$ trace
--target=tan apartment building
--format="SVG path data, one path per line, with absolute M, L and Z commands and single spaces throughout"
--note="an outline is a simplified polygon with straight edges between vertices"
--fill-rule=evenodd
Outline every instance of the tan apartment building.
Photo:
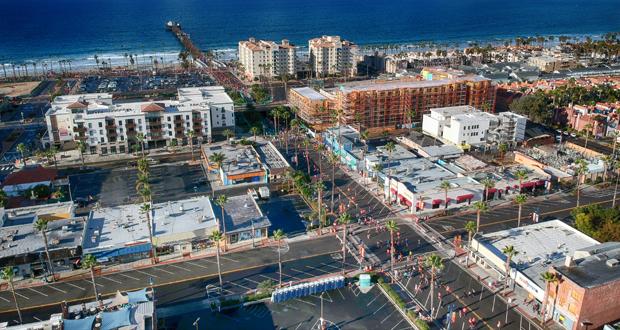
M 238 46 L 239 56 L 239 61 L 243 66 L 247 79 L 254 80 L 261 76 L 272 78 L 273 77 L 286 75 L 295 76 L 296 72 L 296 49 L 294 45 L 290 44 L 288 40 L 284 40 L 279 44 L 272 41 L 257 40 L 253 37 L 246 41 L 240 41 Z
M 358 47 L 350 41 L 344 40 L 339 36 L 324 36 L 309 40 L 309 58 L 313 74 L 317 77 L 324 77 L 328 75 L 332 75 L 339 74 L 347 76 L 354 76 L 357 72 L 355 57 Z
M 453 79 L 437 80 L 416 80 L 412 79 L 392 80 L 371 80 L 349 83 L 333 89 L 317 91 L 306 88 L 293 88 L 289 93 L 289 103 L 296 108 L 299 116 L 311 126 L 317 130 L 321 130 L 334 124 L 332 113 L 341 112 L 341 124 L 350 125 L 361 130 L 368 130 L 370 135 L 379 135 L 386 131 L 407 128 L 421 121 L 422 115 L 429 112 L 431 108 L 437 108 L 453 106 L 468 105 L 489 111 L 494 111 L 496 91 L 490 80 L 478 76 L 470 75 Z

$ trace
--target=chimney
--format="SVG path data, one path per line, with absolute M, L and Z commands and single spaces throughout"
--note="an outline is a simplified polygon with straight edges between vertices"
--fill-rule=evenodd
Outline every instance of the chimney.
M 570 268 L 570 267 L 574 267 L 576 264 L 574 258 L 571 256 L 567 256 L 564 263 L 564 266 Z

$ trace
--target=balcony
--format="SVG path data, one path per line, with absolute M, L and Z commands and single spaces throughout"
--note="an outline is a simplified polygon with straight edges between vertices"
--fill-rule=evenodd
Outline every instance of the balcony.
M 85 133 L 87 130 L 87 128 L 83 126 L 75 126 L 73 129 L 74 132 L 79 133 Z
M 105 129 L 109 130 L 116 129 L 116 125 L 114 124 L 106 124 L 105 127 Z
M 135 128 L 136 126 L 135 122 L 127 122 L 126 125 L 126 127 L 128 130 L 132 128 Z
M 183 119 L 181 118 L 175 118 L 174 121 L 175 124 L 181 124 L 183 123 Z

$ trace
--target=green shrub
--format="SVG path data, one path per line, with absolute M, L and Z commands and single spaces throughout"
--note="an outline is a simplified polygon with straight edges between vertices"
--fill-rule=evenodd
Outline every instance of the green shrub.
M 414 323 L 418 329 L 419 330 L 430 330 L 430 328 L 429 324 L 425 320 L 419 319 L 415 319 Z
M 398 307 L 402 309 L 405 309 L 406 304 L 405 302 L 400 296 L 390 285 L 386 283 L 380 282 L 379 284 L 395 302 Z
M 220 306 L 223 307 L 235 306 L 240 304 L 241 303 L 239 300 L 235 299 L 232 299 L 228 300 L 224 300 L 220 302 Z
M 261 300 L 267 298 L 271 296 L 271 293 L 267 292 L 261 292 L 259 293 L 253 294 L 245 296 L 244 301 L 244 302 L 248 302 Z

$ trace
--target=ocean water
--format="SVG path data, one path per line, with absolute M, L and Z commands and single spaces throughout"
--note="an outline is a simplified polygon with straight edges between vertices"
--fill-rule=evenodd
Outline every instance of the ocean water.
M 113 58 L 124 63 L 123 53 L 130 53 L 142 56 L 164 56 L 172 60 L 181 48 L 174 37 L 163 27 L 167 20 L 178 20 L 202 49 L 220 49 L 235 48 L 238 41 L 251 37 L 278 40 L 286 38 L 299 45 L 306 45 L 309 38 L 327 34 L 336 34 L 360 44 L 397 43 L 428 41 L 456 43 L 460 42 L 503 39 L 524 35 L 596 35 L 611 31 L 620 31 L 620 0 L 331 0 L 0 0 L 0 63 L 17 63 L 30 60 L 61 59 L 94 62 L 93 55 L 98 54 L 101 59 Z

